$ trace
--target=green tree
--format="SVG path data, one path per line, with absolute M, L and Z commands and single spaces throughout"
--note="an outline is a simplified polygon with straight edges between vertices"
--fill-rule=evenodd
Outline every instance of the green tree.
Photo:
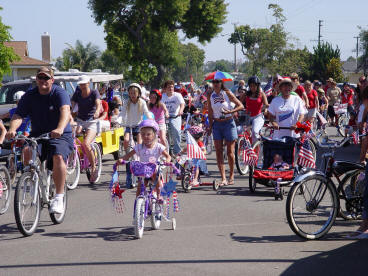
M 314 51 L 312 55 L 311 74 L 313 79 L 325 80 L 329 78 L 330 77 L 328 74 L 327 69 L 327 65 L 330 61 L 331 59 L 335 58 L 339 60 L 340 60 L 340 50 L 337 46 L 335 50 L 330 43 L 324 42 L 326 43 L 322 43 L 316 47 L 312 47 Z
M 328 77 L 332 77 L 336 82 L 343 82 L 347 80 L 347 79 L 344 75 L 342 69 L 342 64 L 339 58 L 333 58 L 327 63 L 326 68 L 326 74 Z
M 203 68 L 205 56 L 205 52 L 193 43 L 186 44 L 180 44 L 180 53 L 182 57 L 179 63 L 175 67 L 174 65 L 172 76 L 174 80 L 189 80 L 191 75 L 192 75 L 195 82 L 202 82 L 204 74 L 203 72 Z
M 364 70 L 364 74 L 366 74 L 368 66 L 368 30 L 361 28 L 363 27 L 358 27 L 360 31 L 359 36 L 360 40 L 359 49 L 362 54 L 358 57 L 358 68 Z
M 74 47 L 67 43 L 68 48 L 64 49 L 61 57 L 57 58 L 55 65 L 59 70 L 66 71 L 70 69 L 77 69 L 84 72 L 87 72 L 97 68 L 101 67 L 100 56 L 101 56 L 101 52 L 98 46 L 94 45 L 90 42 L 84 46 L 80 40 L 77 40 Z
M 272 10 L 276 22 L 268 28 L 252 28 L 248 25 L 238 26 L 232 34 L 228 41 L 232 44 L 240 44 L 242 52 L 247 59 L 248 63 L 248 67 L 247 73 L 251 75 L 255 74 L 259 74 L 262 68 L 265 68 L 280 58 L 287 45 L 287 34 L 284 29 L 285 18 L 282 13 L 283 11 L 281 7 L 276 4 L 269 4 L 268 9 Z
M 127 66 L 117 59 L 113 52 L 109 50 L 105 50 L 102 54 L 100 58 L 101 66 L 102 71 L 111 73 L 112 74 L 119 74 L 126 73 L 127 69 Z
M 206 73 L 211 72 L 218 70 L 219 71 L 230 72 L 233 70 L 234 64 L 233 62 L 226 60 L 222 59 L 220 60 L 213 61 L 209 61 L 205 64 L 205 68 L 204 70 Z
M 4 45 L 4 42 L 8 42 L 12 40 L 12 38 L 9 32 L 10 28 L 10 26 L 8 26 L 2 23 L 2 17 L 0 17 L 0 82 L 2 81 L 4 74 L 10 74 L 11 72 L 10 64 L 15 61 L 19 60 L 19 58 L 15 53 L 13 49 Z M 0 7 L 0 10 L 2 10 L 2 7 Z
M 269 72 L 273 74 L 278 73 L 282 75 L 288 75 L 294 72 L 298 73 L 303 79 L 309 79 L 311 74 L 310 70 L 311 64 L 311 58 L 312 54 L 308 50 L 306 47 L 303 49 L 288 49 L 284 51 L 282 55 L 278 60 L 274 62 L 273 66 L 269 66 L 274 69 Z
M 147 1 L 143 0 L 89 0 L 89 6 L 98 25 L 103 23 L 106 35 L 105 39 L 110 50 L 116 55 L 119 60 L 131 66 L 133 78 L 146 80 L 154 78 L 153 86 L 159 85 L 170 68 L 181 60 L 178 31 L 182 32 L 187 38 L 197 38 L 202 43 L 210 41 L 213 37 L 221 31 L 221 26 L 225 21 L 227 5 L 224 0 L 172 0 L 168 1 L 156 0 Z

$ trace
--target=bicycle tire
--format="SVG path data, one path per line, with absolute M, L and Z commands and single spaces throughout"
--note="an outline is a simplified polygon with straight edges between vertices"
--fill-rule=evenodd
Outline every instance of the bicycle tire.
M 181 180 L 181 184 L 183 189 L 185 193 L 189 193 L 191 189 L 190 185 L 191 179 L 191 174 L 188 170 L 184 170 L 186 171 L 182 174 Z
M 358 183 L 358 177 L 360 174 L 365 172 L 365 169 L 355 171 L 343 178 L 338 188 L 340 204 L 339 212 L 339 216 L 346 220 L 356 220 L 361 219 L 362 212 L 361 214 L 362 207 L 361 205 L 364 192 L 364 183 Z
M 101 152 L 99 147 L 96 143 L 92 143 L 92 145 L 91 146 L 94 153 L 95 161 L 96 165 L 97 175 L 96 179 L 93 181 L 91 181 L 91 176 L 90 169 L 87 169 L 86 173 L 88 179 L 91 184 L 95 184 L 98 183 L 99 180 L 101 175 L 102 165 L 102 161 Z
M 67 209 L 67 185 L 64 185 L 64 195 L 63 199 L 64 207 L 64 211 L 62 214 L 50 213 L 49 214 L 51 219 L 54 224 L 60 224 L 64 221 Z M 50 200 L 56 195 L 56 191 L 54 182 L 51 174 L 50 173 L 47 180 L 49 185 L 49 200 Z
M 289 226 L 295 234 L 304 239 L 311 240 L 320 238 L 327 234 L 335 221 L 339 207 L 339 203 L 335 186 L 328 178 L 320 175 L 312 175 L 300 182 L 294 183 L 288 194 L 286 205 L 286 213 Z M 301 220 L 316 217 L 321 218 L 324 212 L 327 216 L 325 221 L 319 221 L 315 224 L 317 229 L 313 230 L 307 230 L 307 226 L 311 229 L 313 225 L 309 222 L 301 222 Z M 301 194 L 304 198 L 307 194 L 311 195 L 310 201 L 305 198 L 301 199 L 300 207 L 296 207 L 295 197 Z M 326 211 L 328 206 L 322 206 L 322 200 L 326 199 L 330 198 L 332 206 L 330 212 Z M 309 184 L 315 182 L 314 187 L 311 194 L 307 186 Z M 296 218 L 298 209 L 303 212 L 300 216 L 300 221 Z M 318 207 L 322 207 L 320 212 L 317 217 L 315 214 Z M 316 195 L 312 195 L 315 190 Z
M 134 226 L 135 236 L 137 239 L 141 239 L 143 237 L 145 218 L 144 219 L 145 213 L 145 198 L 141 197 L 138 197 L 136 200 L 134 214 Z
M 0 166 L 0 194 L 1 192 L 0 199 L 0 215 L 4 214 L 8 209 L 10 204 L 11 199 L 12 187 L 12 183 L 8 169 L 4 166 Z
M 240 137 L 235 145 L 235 162 L 237 170 L 240 175 L 245 175 L 247 174 L 249 170 L 249 166 L 244 164 L 244 162 L 242 161 L 244 149 L 245 149 L 245 146 L 244 146 L 246 142 L 244 137 Z
M 66 171 L 66 185 L 69 190 L 73 190 L 77 187 L 79 182 L 81 169 L 80 168 L 80 161 L 79 154 L 75 150 L 69 155 L 68 159 Z M 75 176 L 73 177 L 72 173 L 73 174 L 74 172 Z
M 162 217 L 162 205 L 158 204 L 155 199 L 152 203 L 151 210 L 152 210 L 151 217 L 151 225 L 154 230 L 158 230 L 160 228 Z
M 257 141 L 252 147 L 255 152 L 256 152 L 258 156 L 257 167 L 261 167 L 262 169 L 263 163 L 263 145 L 261 141 Z M 254 178 L 253 179 L 254 166 L 249 166 L 249 170 L 248 174 L 249 178 L 249 189 L 251 193 L 255 193 L 256 189 L 256 184 L 257 184 Z
M 20 232 L 25 236 L 31 236 L 36 230 L 38 226 L 40 217 L 41 209 L 41 202 L 40 191 L 35 191 L 35 184 L 33 180 L 32 181 L 32 176 L 31 172 L 25 172 L 19 177 L 16 188 L 15 192 L 14 201 L 14 213 L 17 227 Z M 32 192 L 37 192 L 36 199 L 35 203 L 30 202 L 30 206 L 34 206 L 35 210 L 35 214 L 32 218 L 30 226 L 28 228 L 24 220 L 23 212 L 22 212 L 21 208 L 27 196 L 23 196 L 23 191 L 27 190 L 31 193 L 30 200 L 33 201 L 33 197 Z M 31 190 L 33 186 L 33 191 Z
M 345 114 L 341 114 L 343 115 L 339 116 L 337 124 L 338 125 L 337 130 L 339 135 L 343 137 L 345 136 L 345 126 L 349 124 L 349 115 Z

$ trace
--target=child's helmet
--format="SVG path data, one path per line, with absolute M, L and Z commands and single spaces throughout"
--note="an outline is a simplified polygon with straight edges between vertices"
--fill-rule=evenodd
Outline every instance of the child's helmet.
M 153 128 L 155 132 L 158 132 L 159 131 L 159 127 L 156 121 L 151 119 L 145 119 L 147 120 L 143 120 L 139 125 L 139 130 L 141 131 L 142 128 L 148 128 L 146 127 Z
M 201 126 L 194 125 L 189 128 L 189 132 L 193 137 L 197 139 L 201 137 L 202 136 L 204 131 L 203 130 Z
M 152 90 L 150 93 L 155 93 L 160 100 L 162 99 L 162 93 L 157 89 Z
M 139 95 L 141 96 L 142 91 L 141 86 L 137 83 L 131 83 L 128 88 L 128 92 L 130 88 L 133 87 L 137 88 L 139 91 Z

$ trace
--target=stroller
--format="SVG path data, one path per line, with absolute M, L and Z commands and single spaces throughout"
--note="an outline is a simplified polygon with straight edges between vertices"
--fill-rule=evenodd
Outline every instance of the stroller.
M 279 199 L 283 200 L 284 192 L 282 187 L 290 185 L 297 172 L 297 168 L 295 163 L 296 151 L 298 140 L 291 137 L 285 137 L 280 140 L 271 140 L 262 136 L 262 140 L 258 142 L 254 145 L 254 149 L 258 156 L 258 161 L 256 166 L 250 166 L 249 175 L 249 188 L 253 194 L 256 190 L 256 185 L 259 184 L 269 187 L 273 187 L 275 200 Z M 270 169 L 273 162 L 274 157 L 276 154 L 280 155 L 284 161 L 289 165 L 289 169 L 278 170 Z

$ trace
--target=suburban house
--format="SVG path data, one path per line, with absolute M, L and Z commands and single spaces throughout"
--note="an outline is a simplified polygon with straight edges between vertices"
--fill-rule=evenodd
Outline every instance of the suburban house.
M 42 60 L 35 59 L 30 57 L 29 54 L 27 41 L 18 41 L 4 42 L 5 46 L 13 48 L 15 52 L 21 59 L 12 63 L 11 64 L 12 75 L 4 75 L 3 82 L 7 82 L 16 80 L 20 80 L 35 76 L 37 71 L 40 66 L 51 66 L 51 57 L 50 36 L 46 33 L 41 37 L 42 47 Z

